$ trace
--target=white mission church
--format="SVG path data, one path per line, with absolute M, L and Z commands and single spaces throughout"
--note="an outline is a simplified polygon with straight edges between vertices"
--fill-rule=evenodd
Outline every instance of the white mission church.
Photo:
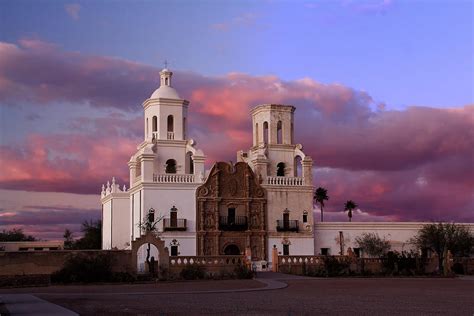
M 130 249 L 131 243 L 143 234 L 141 226 L 152 209 L 155 217 L 164 216 L 156 228 L 173 256 L 210 256 L 243 254 L 247 249 L 251 250 L 252 261 L 257 264 L 271 261 L 272 248 L 276 246 L 282 255 L 301 255 L 340 254 L 341 245 L 355 248 L 355 238 L 364 232 L 378 232 L 380 236 L 389 239 L 396 250 L 409 250 L 408 240 L 424 223 L 313 223 L 313 198 L 312 159 L 302 151 L 303 146 L 294 142 L 294 107 L 289 105 L 263 104 L 252 109 L 253 145 L 248 151 L 237 151 L 237 164 L 222 162 L 215 163 L 211 170 L 205 170 L 205 155 L 187 135 L 187 122 L 189 101 L 182 99 L 172 85 L 172 72 L 164 68 L 160 73 L 160 87 L 143 103 L 144 113 L 144 139 L 128 163 L 130 174 L 129 188 L 119 186 L 114 179 L 102 188 L 101 196 L 103 228 L 102 249 Z

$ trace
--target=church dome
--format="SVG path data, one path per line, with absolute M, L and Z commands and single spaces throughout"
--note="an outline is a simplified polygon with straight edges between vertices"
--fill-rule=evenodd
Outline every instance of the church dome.
M 176 99 L 180 99 L 180 98 L 176 90 L 173 88 L 169 86 L 165 85 L 161 85 L 159 88 L 154 91 L 150 98 L 152 99 L 161 98 Z

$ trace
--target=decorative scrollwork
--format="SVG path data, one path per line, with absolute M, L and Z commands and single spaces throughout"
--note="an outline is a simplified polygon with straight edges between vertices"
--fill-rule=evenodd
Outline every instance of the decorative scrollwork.
M 202 187 L 200 190 L 199 194 L 201 195 L 199 196 L 207 196 L 209 193 L 209 189 L 208 191 L 207 187 Z

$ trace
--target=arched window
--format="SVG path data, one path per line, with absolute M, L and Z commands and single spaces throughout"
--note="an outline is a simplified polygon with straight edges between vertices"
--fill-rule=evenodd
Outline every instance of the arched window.
M 150 119 L 146 118 L 146 136 L 148 139 L 149 131 L 149 120 Z
M 152 130 L 153 132 L 157 132 L 157 116 L 153 116 L 152 121 Z
M 282 122 L 280 121 L 278 121 L 277 126 L 277 144 L 281 144 L 283 143 L 282 140 Z
M 256 123 L 255 128 L 255 145 L 258 145 L 259 144 L 259 140 L 258 135 L 259 137 L 258 128 L 258 123 Z
M 167 119 L 167 131 L 170 132 L 174 132 L 174 120 L 173 115 L 169 115 Z
M 277 164 L 277 176 L 283 176 L 281 177 L 285 176 L 285 164 L 282 162 L 281 162 Z
M 294 126 L 292 121 L 291 125 L 290 136 L 291 144 L 295 143 L 294 142 Z
M 186 118 L 183 118 L 183 139 L 186 139 Z
M 263 138 L 264 144 L 268 144 L 268 122 L 264 122 L 263 125 Z
M 169 174 L 175 174 L 176 172 L 176 161 L 174 159 L 170 159 L 166 161 L 166 167 L 165 172 Z
M 300 156 L 296 156 L 294 159 L 294 176 L 297 177 L 301 177 L 302 175 L 302 160 Z
M 189 174 L 194 174 L 194 165 L 192 156 L 192 152 L 187 152 L 186 155 L 186 173 Z

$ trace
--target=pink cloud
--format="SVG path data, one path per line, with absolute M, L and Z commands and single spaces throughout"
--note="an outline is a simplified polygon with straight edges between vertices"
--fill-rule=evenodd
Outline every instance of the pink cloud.
M 182 96 L 191 101 L 189 119 L 190 133 L 208 157 L 207 166 L 218 160 L 234 160 L 236 151 L 250 148 L 252 139 L 249 109 L 264 102 L 296 105 L 296 140 L 313 159 L 315 167 L 315 186 L 327 186 L 331 197 L 327 212 L 340 212 L 344 201 L 354 199 L 364 212 L 377 216 L 392 216 L 400 219 L 423 220 L 442 218 L 472 221 L 474 176 L 473 160 L 474 136 L 474 104 L 454 109 L 439 109 L 413 106 L 401 111 L 389 110 L 376 104 L 368 93 L 338 84 L 324 84 L 310 78 L 289 81 L 273 76 L 254 76 L 238 73 L 215 77 L 176 71 L 174 84 Z M 0 163 L 7 167 L 0 171 L 0 188 L 91 193 L 98 192 L 100 185 L 113 175 L 126 182 L 128 171 L 126 163 L 142 137 L 142 118 L 129 119 L 124 113 L 141 113 L 141 101 L 148 97 L 157 86 L 158 69 L 132 62 L 103 56 L 91 56 L 63 51 L 46 43 L 24 43 L 20 46 L 0 42 L 0 102 L 6 106 L 35 104 L 43 107 L 42 116 L 47 116 L 48 105 L 63 101 L 65 106 L 79 107 L 83 104 L 121 114 L 105 118 L 79 117 L 70 124 L 75 132 L 49 135 L 31 133 L 23 145 L 7 144 L 0 148 Z
M 10 146 L 0 146 L 0 165 L 9 167 L 0 170 L 0 187 L 8 189 L 21 189 L 35 191 L 73 192 L 80 193 L 98 193 L 102 184 L 114 176 L 122 183 L 127 183 L 128 173 L 125 167 L 139 139 L 133 138 L 126 138 L 104 134 L 104 138 L 100 139 L 89 134 L 83 135 L 43 135 L 31 134 L 23 147 L 17 148 Z

